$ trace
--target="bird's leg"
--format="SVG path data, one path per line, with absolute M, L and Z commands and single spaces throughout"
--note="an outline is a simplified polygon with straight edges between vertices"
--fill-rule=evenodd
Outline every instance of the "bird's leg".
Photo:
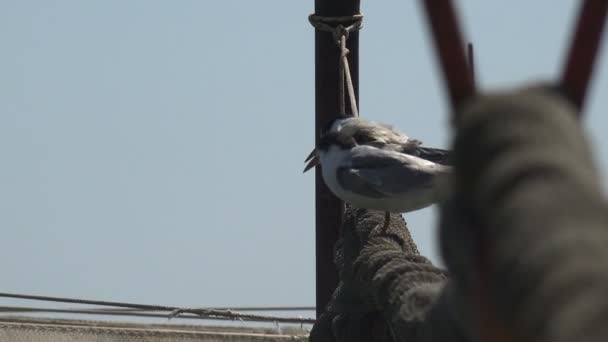
M 387 234 L 390 223 L 390 212 L 386 211 L 385 214 L 385 218 L 382 232 Z

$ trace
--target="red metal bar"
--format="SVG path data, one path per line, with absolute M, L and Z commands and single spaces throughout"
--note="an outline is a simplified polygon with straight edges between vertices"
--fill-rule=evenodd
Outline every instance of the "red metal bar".
M 447 87 L 452 109 L 452 115 L 456 115 L 458 108 L 463 101 L 475 94 L 476 90 L 474 68 L 473 48 L 472 44 L 468 44 L 467 51 L 468 59 L 465 55 L 465 50 L 459 27 L 455 10 L 450 0 L 423 0 L 423 2 L 439 60 L 444 76 L 444 80 Z M 498 320 L 495 306 L 488 292 L 488 275 L 485 257 L 487 255 L 483 236 L 479 237 L 480 243 L 478 260 L 477 299 L 478 303 L 477 312 L 477 320 L 479 327 L 477 340 L 483 342 L 491 341 L 500 342 L 511 342 L 517 340 L 502 321 Z M 478 234 L 481 230 L 475 230 Z
M 456 109 L 465 99 L 471 96 L 475 93 L 475 86 L 473 82 L 465 54 L 464 44 L 452 1 L 448 0 L 422 0 L 426 14 L 445 81 L 452 108 Z
M 316 170 L 316 306 L 317 318 L 324 311 L 338 282 L 337 271 L 333 262 L 333 248 L 339 236 L 339 228 L 341 224 L 344 207 L 343 202 L 334 196 L 324 183 L 319 166 Z M 316 123 L 315 138 L 318 142 L 320 131 L 324 124 L 339 114 L 339 62 L 340 52 L 331 33 L 317 30 L 315 34 L 315 101 Z M 360 0 L 315 0 L 315 14 L 328 17 L 348 16 L 360 13 Z M 351 32 L 347 41 L 348 55 L 356 98 L 359 99 L 358 90 L 358 32 Z
M 475 88 L 476 86 L 475 65 L 474 56 L 474 50 L 473 45 L 472 43 L 468 43 L 467 48 L 467 52 L 468 64 L 471 77 L 471 80 L 474 86 Z
M 561 81 L 561 86 L 566 94 L 582 112 L 584 104 L 586 93 L 593 70 L 595 60 L 601 40 L 608 10 L 608 0 L 585 0 L 581 5 L 577 25 L 574 33 L 566 60 Z

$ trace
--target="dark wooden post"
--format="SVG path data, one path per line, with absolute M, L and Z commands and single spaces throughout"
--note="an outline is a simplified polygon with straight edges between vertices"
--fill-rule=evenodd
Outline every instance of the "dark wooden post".
M 326 186 L 320 172 L 320 168 L 316 168 L 316 304 L 317 318 L 325 308 L 338 282 L 337 272 L 333 260 L 333 247 L 339 236 L 339 228 L 341 224 L 344 207 L 342 202 L 333 195 Z M 331 33 L 322 31 L 316 30 L 315 39 L 315 139 L 318 140 L 320 129 L 330 119 L 338 115 L 339 111 L 339 50 Z M 315 15 L 327 17 L 348 16 L 360 13 L 360 0 L 315 0 Z M 355 93 L 358 100 L 358 32 L 351 32 L 347 41 L 347 47 L 350 52 L 348 56 Z

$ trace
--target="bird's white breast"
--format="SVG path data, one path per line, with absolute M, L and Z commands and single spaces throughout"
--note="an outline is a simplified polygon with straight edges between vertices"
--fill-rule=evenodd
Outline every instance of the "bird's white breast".
M 379 198 L 367 197 L 353 192 L 348 189 L 343 187 L 338 180 L 337 175 L 338 169 L 342 167 L 351 167 L 351 151 L 343 149 L 337 146 L 330 146 L 327 152 L 320 153 L 320 160 L 323 178 L 329 189 L 338 197 L 344 201 L 356 207 L 400 213 L 417 210 L 428 206 L 436 202 L 436 194 L 433 189 L 425 188 L 414 189 L 410 192 L 405 193 L 393 196 L 387 196 Z
M 350 151 L 342 149 L 337 146 L 330 146 L 327 152 L 322 152 L 320 155 L 320 160 L 323 178 L 326 184 L 331 191 L 339 197 L 346 201 L 344 197 L 348 197 L 349 192 L 341 186 L 337 178 L 337 170 L 341 167 L 351 167 L 350 156 Z

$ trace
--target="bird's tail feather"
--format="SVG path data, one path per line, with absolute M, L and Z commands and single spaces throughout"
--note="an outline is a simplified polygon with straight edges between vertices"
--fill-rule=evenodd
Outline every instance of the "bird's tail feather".
M 450 151 L 448 150 L 435 148 L 423 147 L 418 147 L 416 150 L 416 155 L 421 158 L 430 161 L 440 164 L 446 165 L 450 165 L 451 163 L 449 159 L 450 155 Z

